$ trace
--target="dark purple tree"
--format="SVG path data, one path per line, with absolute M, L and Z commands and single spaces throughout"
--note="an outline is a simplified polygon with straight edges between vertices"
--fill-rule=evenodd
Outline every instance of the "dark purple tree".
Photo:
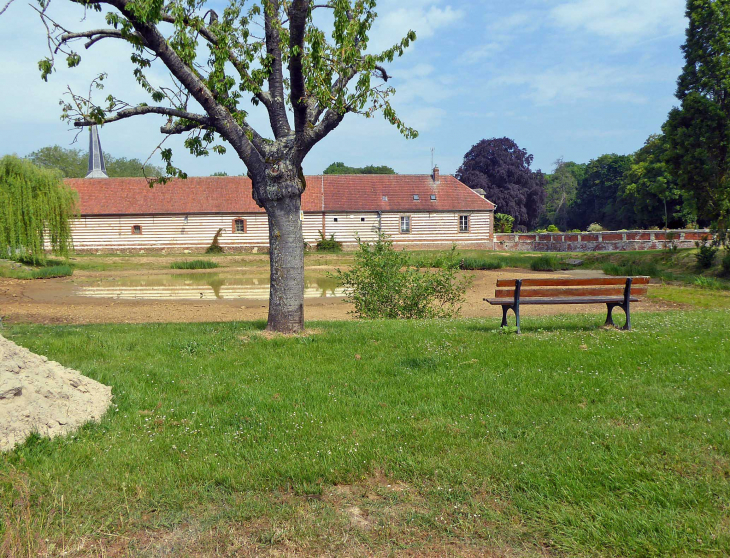
M 456 177 L 472 189 L 482 189 L 486 194 L 487 199 L 496 204 L 498 212 L 508 214 L 515 218 L 515 226 L 534 228 L 545 205 L 546 195 L 545 189 L 546 177 L 541 171 L 534 171 L 529 168 L 534 158 L 512 140 L 505 137 L 479 141 L 466 153 L 463 163 L 457 171 Z

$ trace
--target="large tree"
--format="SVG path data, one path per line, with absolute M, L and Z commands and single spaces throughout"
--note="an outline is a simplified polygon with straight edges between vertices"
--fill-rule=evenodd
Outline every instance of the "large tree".
M 624 201 L 621 196 L 621 190 L 627 172 L 632 162 L 632 157 L 625 155 L 607 154 L 590 161 L 585 170 L 585 175 L 578 185 L 575 201 L 571 208 L 571 226 L 584 229 L 591 223 L 598 223 L 607 228 L 616 230 L 624 227 L 628 220 Z
M 77 149 L 69 149 L 56 145 L 42 148 L 29 154 L 26 158 L 38 165 L 47 168 L 58 169 L 65 178 L 84 178 L 88 172 L 88 153 Z M 163 170 L 153 165 L 146 165 L 136 158 L 128 159 L 124 157 L 115 157 L 105 152 L 104 156 L 106 172 L 109 177 L 158 177 L 163 175 Z
M 655 134 L 649 137 L 644 146 L 634 154 L 632 162 L 627 171 L 624 182 L 619 192 L 625 204 L 626 216 L 632 227 L 646 227 L 662 225 L 668 228 L 670 224 L 680 226 L 684 224 L 679 216 L 681 205 L 681 195 L 678 185 L 665 160 L 667 148 L 664 136 Z
M 215 11 L 203 0 L 67 0 L 82 10 L 74 17 L 66 5 L 63 13 L 82 30 L 56 20 L 44 0 L 38 8 L 49 30 L 50 56 L 39 64 L 44 79 L 48 78 L 60 53 L 64 55 L 69 66 L 77 66 L 81 59 L 73 44 L 80 40 L 86 49 L 114 40 L 128 44 L 135 65 L 134 78 L 150 96 L 150 103 L 131 104 L 112 95 L 97 103 L 93 97 L 74 94 L 64 107 L 64 116 L 81 127 L 145 115 L 161 115 L 166 119 L 161 134 L 189 134 L 184 144 L 194 155 L 206 155 L 209 151 L 224 152 L 226 143 L 241 159 L 253 184 L 253 199 L 268 213 L 271 275 L 268 329 L 285 332 L 301 330 L 304 323 L 303 305 L 304 273 L 302 225 L 300 217 L 301 196 L 306 186 L 301 164 L 311 149 L 338 126 L 348 112 L 371 116 L 378 111 L 406 137 L 416 137 L 416 131 L 403 124 L 388 101 L 394 90 L 386 84 L 389 76 L 382 65 L 401 55 L 416 35 L 411 31 L 384 52 L 368 53 L 368 34 L 375 18 L 375 0 L 337 0 L 317 2 L 310 0 L 228 0 L 220 12 Z M 272 132 L 270 138 L 249 123 L 250 104 L 264 106 Z M 150 67 L 161 64 L 170 73 L 170 83 L 160 87 L 147 78 Z M 105 28 L 94 28 L 89 18 L 79 19 L 84 10 L 107 10 Z M 161 151 L 168 175 L 186 176 L 173 165 L 169 148 Z M 103 75 L 89 87 L 92 92 L 103 83 Z M 324 26 L 315 26 L 314 13 L 323 13 L 315 19 Z
M 71 247 L 70 219 L 76 215 L 76 193 L 66 188 L 57 172 L 39 167 L 31 162 L 14 156 L 5 156 L 0 161 L 0 257 L 24 260 L 37 264 L 45 263 L 45 248 L 49 247 L 58 255 L 67 256 Z
M 530 169 L 534 157 L 509 138 L 493 138 L 479 141 L 466 153 L 463 163 L 456 172 L 456 178 L 471 188 L 483 190 L 490 201 L 496 204 L 499 212 L 514 217 L 516 226 L 534 228 L 545 204 L 545 174 Z
M 685 43 L 682 48 L 686 63 L 678 80 L 677 97 L 681 102 L 681 106 L 672 110 L 663 128 L 668 144 L 667 159 L 688 201 L 700 220 L 715 223 L 719 230 L 726 231 L 730 221 L 730 0 L 688 0 L 686 13 L 689 20 Z
M 546 189 L 546 200 L 544 213 L 546 224 L 554 224 L 563 231 L 567 230 L 569 222 L 569 210 L 576 197 L 578 185 L 575 169 L 581 167 L 575 163 L 566 162 L 561 158 L 556 161 L 554 173 L 547 176 Z

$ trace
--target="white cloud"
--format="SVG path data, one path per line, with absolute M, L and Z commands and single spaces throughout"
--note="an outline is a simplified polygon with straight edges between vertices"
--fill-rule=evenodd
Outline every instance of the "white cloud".
M 614 40 L 632 44 L 664 34 L 681 34 L 687 25 L 684 15 L 686 0 L 573 0 L 554 7 L 550 13 L 550 19 L 558 26 L 572 31 L 581 30 Z
M 457 61 L 459 64 L 468 65 L 477 63 L 489 58 L 503 50 L 503 43 L 495 42 L 491 42 L 468 49 L 464 53 L 460 55 Z
M 437 31 L 450 26 L 463 18 L 465 14 L 464 10 L 454 8 L 449 5 L 442 7 L 437 6 L 434 1 L 406 2 L 398 7 L 391 10 L 386 6 L 374 24 L 368 49 L 373 52 L 388 48 L 400 40 L 410 30 L 415 31 L 418 39 L 426 39 L 434 36 Z

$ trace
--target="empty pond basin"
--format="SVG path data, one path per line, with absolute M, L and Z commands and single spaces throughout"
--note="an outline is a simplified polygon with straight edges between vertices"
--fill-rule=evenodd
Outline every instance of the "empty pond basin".
M 147 275 L 74 281 L 74 294 L 78 296 L 98 298 L 127 299 L 209 299 L 241 299 L 264 300 L 269 298 L 270 281 L 268 275 L 248 276 L 234 274 L 203 273 L 199 274 L 169 274 Z M 305 274 L 304 298 L 343 297 L 345 292 L 336 279 L 323 275 L 315 275 Z

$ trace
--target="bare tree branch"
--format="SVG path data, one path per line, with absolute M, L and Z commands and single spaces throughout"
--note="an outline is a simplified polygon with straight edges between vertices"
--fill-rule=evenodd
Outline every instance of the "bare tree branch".
M 0 11 L 0 15 L 1 15 L 7 10 L 14 0 L 8 0 L 8 1 L 5 5 Z
M 290 39 L 289 43 L 291 55 L 289 64 L 290 82 L 290 98 L 294 113 L 295 133 L 300 134 L 304 131 L 307 121 L 307 109 L 305 83 L 302 60 L 303 59 L 305 30 L 308 14 L 308 0 L 294 0 L 289 10 L 290 23 L 289 27 Z
M 214 121 L 210 117 L 168 107 L 148 106 L 140 106 L 121 110 L 109 117 L 104 119 L 102 123 L 109 123 L 140 115 L 151 114 L 157 114 L 166 115 L 192 121 L 205 126 L 214 126 Z M 91 126 L 99 123 L 95 120 L 83 119 L 74 122 L 74 126 L 78 127 Z
M 91 39 L 83 46 L 87 49 L 100 40 L 104 38 L 112 38 L 123 39 L 129 41 L 130 36 L 124 36 L 121 30 L 111 29 L 97 29 L 83 32 L 69 32 L 62 35 L 59 39 L 59 43 L 55 49 L 56 53 L 60 49 L 61 45 L 69 42 L 75 39 L 82 38 L 86 38 Z M 135 37 L 143 44 L 143 39 L 138 33 L 131 36 Z
M 279 28 L 280 24 L 279 17 L 279 0 L 263 0 L 264 10 L 266 45 L 267 56 L 270 67 L 268 79 L 271 103 L 267 107 L 272 128 L 277 139 L 290 134 L 291 129 L 286 112 L 284 97 L 282 59 Z

